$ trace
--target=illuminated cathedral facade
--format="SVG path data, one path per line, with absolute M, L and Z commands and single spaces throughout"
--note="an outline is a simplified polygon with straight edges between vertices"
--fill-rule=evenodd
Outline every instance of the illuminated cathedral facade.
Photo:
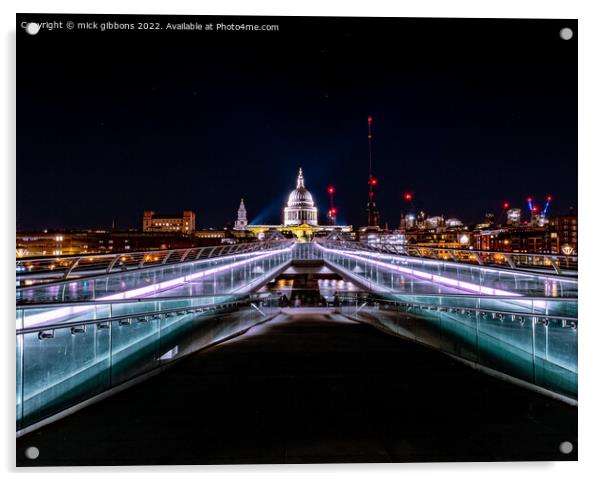
M 260 240 L 268 230 L 277 230 L 283 232 L 291 232 L 294 236 L 300 240 L 310 240 L 317 232 L 326 232 L 338 229 L 345 232 L 352 231 L 352 226 L 325 225 L 323 226 L 319 224 L 319 216 L 318 209 L 309 190 L 305 187 L 305 181 L 302 168 L 298 172 L 296 183 L 296 188 L 290 192 L 287 202 L 283 209 L 283 221 L 281 225 L 246 225 L 246 230 L 253 232 Z
M 289 195 L 287 204 L 284 208 L 283 215 L 283 225 L 287 226 L 307 224 L 313 226 L 318 226 L 318 211 L 311 194 L 305 187 L 303 173 L 300 167 L 298 175 L 296 188 Z

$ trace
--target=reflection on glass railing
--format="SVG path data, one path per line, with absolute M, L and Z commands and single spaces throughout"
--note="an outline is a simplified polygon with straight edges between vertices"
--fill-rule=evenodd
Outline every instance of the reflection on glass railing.
M 293 240 L 273 240 L 236 244 L 224 244 L 204 247 L 167 249 L 150 251 L 103 253 L 47 257 L 35 257 L 17 258 L 16 265 L 17 286 L 32 285 L 61 279 L 78 278 L 102 274 L 121 273 L 150 267 L 192 262 L 210 258 L 220 258 L 252 252 L 282 249 L 293 244 Z
M 17 303 L 69 302 L 94 300 L 99 301 L 107 301 L 145 297 L 192 295 L 202 295 L 244 290 L 258 280 L 291 261 L 292 246 L 288 244 L 279 248 L 273 248 L 263 251 L 247 252 L 223 257 L 204 259 L 181 263 L 156 266 L 127 271 L 37 285 L 17 289 Z
M 530 253 L 506 251 L 501 252 L 478 250 L 470 248 L 443 247 L 382 242 L 374 243 L 359 241 L 352 241 L 323 239 L 318 241 L 319 246 L 335 251 L 363 253 L 371 256 L 392 255 L 408 259 L 419 258 L 421 263 L 426 259 L 449 263 L 457 263 L 471 264 L 477 266 L 489 266 L 500 267 L 513 270 L 530 270 L 528 271 L 572 276 L 578 272 L 578 256 L 558 253 Z
M 546 275 L 490 268 L 483 266 L 474 266 L 434 261 L 430 259 L 418 259 L 372 252 L 335 250 L 318 245 L 323 252 L 325 261 L 331 266 L 367 289 L 376 292 L 404 292 L 417 294 L 442 293 L 454 293 L 508 296 L 531 296 L 576 297 L 578 288 L 577 280 L 573 278 L 568 279 Z
M 172 299 L 158 302 L 114 303 L 104 307 L 109 315 L 101 316 L 97 310 L 67 324 L 54 324 L 40 327 L 18 328 L 16 336 L 16 364 L 17 388 L 16 399 L 17 431 L 76 404 L 197 350 L 241 332 L 275 314 L 278 310 L 279 297 L 267 296 L 225 296 L 196 299 Z
M 366 293 L 342 293 L 337 295 L 336 304 L 341 313 L 358 320 L 376 325 L 392 333 L 418 341 L 445 352 L 573 399 L 577 399 L 577 338 L 578 324 L 576 299 L 518 298 L 510 296 L 506 298 L 448 295 L 419 295 L 411 296 L 401 293 L 379 297 Z

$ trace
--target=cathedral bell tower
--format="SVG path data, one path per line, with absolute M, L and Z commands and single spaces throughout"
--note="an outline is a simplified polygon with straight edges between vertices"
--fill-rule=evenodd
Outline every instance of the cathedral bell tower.
M 239 205 L 237 221 L 235 221 L 234 230 L 246 230 L 248 224 L 247 217 L 247 212 L 244 203 L 244 199 L 241 198 L 240 207 Z

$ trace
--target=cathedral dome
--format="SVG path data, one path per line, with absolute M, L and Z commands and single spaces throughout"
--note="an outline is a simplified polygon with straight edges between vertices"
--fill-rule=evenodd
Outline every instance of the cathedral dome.
M 311 193 L 305 187 L 302 169 L 299 169 L 297 181 L 297 187 L 289 194 L 287 205 L 284 210 L 284 225 L 298 225 L 303 224 L 318 225 L 317 212 Z
M 313 208 L 314 202 L 311 193 L 303 187 L 298 187 L 290 193 L 287 205 L 290 207 L 300 204 L 308 204 L 306 205 Z

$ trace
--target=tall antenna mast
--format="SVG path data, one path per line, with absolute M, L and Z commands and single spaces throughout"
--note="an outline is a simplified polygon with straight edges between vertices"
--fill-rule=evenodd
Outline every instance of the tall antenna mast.
M 368 136 L 369 158 L 369 180 L 373 179 L 372 178 L 372 132 L 371 128 L 372 122 L 372 117 L 368 116 Z M 371 182 L 369 182 L 369 184 L 371 187 Z M 372 191 L 372 188 L 370 187 L 370 191 Z
M 368 137 L 369 163 L 368 190 L 369 196 L 368 209 L 368 226 L 373 227 L 379 227 L 379 215 L 374 200 L 374 187 L 377 183 L 377 179 L 374 177 L 372 169 L 372 116 L 368 115 Z

